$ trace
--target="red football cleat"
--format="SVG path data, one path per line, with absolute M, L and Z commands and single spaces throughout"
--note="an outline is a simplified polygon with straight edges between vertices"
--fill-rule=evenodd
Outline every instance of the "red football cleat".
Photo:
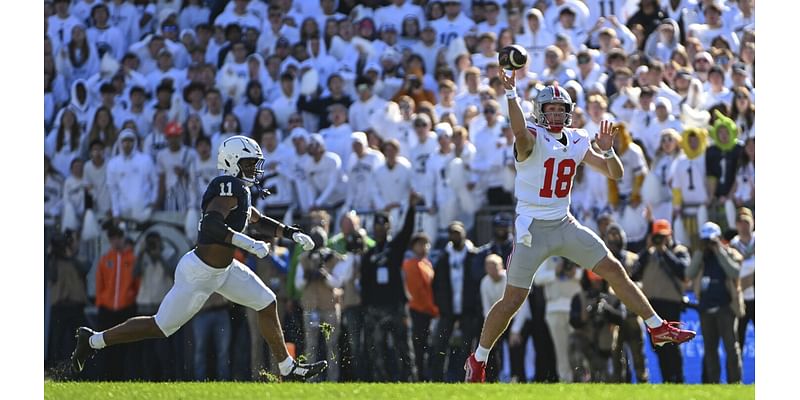
M 468 358 L 465 363 L 464 368 L 466 372 L 465 377 L 465 382 L 470 383 L 485 383 L 485 373 L 486 363 L 477 361 L 473 352 Z
M 680 344 L 688 341 L 692 339 L 696 336 L 696 332 L 689 330 L 685 330 L 678 328 L 682 323 L 674 321 L 672 322 L 664 321 L 662 325 L 653 329 L 648 328 L 648 332 L 650 333 L 651 341 L 654 346 L 663 346 L 664 344 L 671 343 Z

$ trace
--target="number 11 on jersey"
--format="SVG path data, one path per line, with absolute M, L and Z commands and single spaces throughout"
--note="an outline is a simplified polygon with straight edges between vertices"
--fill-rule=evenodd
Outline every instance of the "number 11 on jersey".
M 555 189 L 553 191 L 553 177 L 555 166 L 555 158 L 549 158 L 544 162 L 545 173 L 543 186 L 539 192 L 540 197 L 545 198 L 552 198 L 554 191 L 557 198 L 563 198 L 568 196 L 571 189 L 572 178 L 576 171 L 576 162 L 572 159 L 563 159 L 558 164 L 558 170 L 556 174 Z

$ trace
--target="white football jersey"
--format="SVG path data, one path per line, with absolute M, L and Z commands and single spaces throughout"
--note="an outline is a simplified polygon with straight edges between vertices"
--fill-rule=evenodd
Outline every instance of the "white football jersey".
M 686 155 L 681 155 L 673 165 L 671 173 L 671 187 L 674 189 L 679 189 L 681 193 L 681 198 L 683 205 L 695 206 L 701 204 L 705 204 L 708 200 L 708 195 L 705 184 L 706 168 L 705 153 L 693 159 L 689 159 Z
M 577 167 L 583 160 L 586 153 L 589 149 L 590 141 L 587 131 L 583 129 L 564 128 L 562 132 L 566 137 L 566 145 L 559 142 L 543 127 L 536 125 L 528 125 L 528 132 L 535 137 L 535 142 L 532 153 L 522 162 L 515 161 L 516 170 L 515 187 L 515 196 L 518 200 L 516 210 L 517 214 L 543 220 L 557 220 L 567 216 L 570 204 L 570 197 L 573 179 Z

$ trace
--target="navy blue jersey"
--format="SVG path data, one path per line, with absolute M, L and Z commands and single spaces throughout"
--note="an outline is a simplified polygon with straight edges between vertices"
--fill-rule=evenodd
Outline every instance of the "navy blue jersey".
M 225 220 L 226 225 L 235 231 L 242 232 L 246 229 L 250 215 L 251 197 L 249 189 L 240 179 L 227 175 L 223 175 L 215 178 L 210 182 L 203 196 L 201 206 L 203 215 L 211 200 L 218 196 L 225 197 L 235 197 L 237 200 L 237 206 L 230 211 Z M 198 237 L 198 244 L 208 244 L 217 243 L 200 231 Z

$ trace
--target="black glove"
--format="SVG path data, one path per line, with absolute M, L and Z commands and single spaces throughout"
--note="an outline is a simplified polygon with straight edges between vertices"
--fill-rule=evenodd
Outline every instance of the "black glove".
M 284 225 L 282 234 L 284 238 L 288 238 L 292 240 L 294 233 L 304 233 L 301 228 L 297 225 L 291 225 L 293 226 Z

